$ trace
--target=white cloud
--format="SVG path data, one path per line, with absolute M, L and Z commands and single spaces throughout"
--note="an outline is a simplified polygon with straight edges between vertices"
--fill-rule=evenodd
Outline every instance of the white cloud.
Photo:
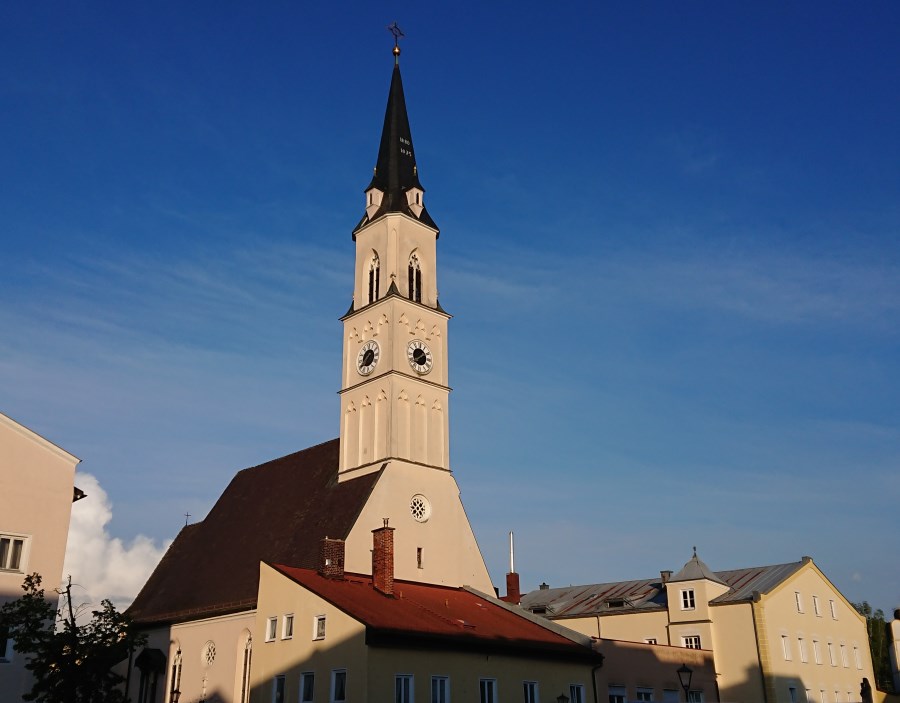
M 107 495 L 93 475 L 79 472 L 76 477 L 76 485 L 88 495 L 73 505 L 63 576 L 71 575 L 73 583 L 81 587 L 75 591 L 76 596 L 73 600 L 98 605 L 102 599 L 111 599 L 119 609 L 123 609 L 131 603 L 172 541 L 160 544 L 140 534 L 128 544 L 110 535 L 106 528 L 112 517 L 112 506 Z

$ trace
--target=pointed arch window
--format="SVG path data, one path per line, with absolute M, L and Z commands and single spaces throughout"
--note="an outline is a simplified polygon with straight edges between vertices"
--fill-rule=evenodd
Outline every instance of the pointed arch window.
M 368 276 L 368 302 L 372 303 L 378 300 L 379 296 L 380 280 L 380 262 L 377 253 L 373 252 L 372 258 L 370 264 Z
M 417 302 L 421 302 L 422 294 L 422 283 L 420 262 L 417 255 L 414 253 L 410 256 L 408 268 L 408 283 L 409 299 Z
M 249 685 L 252 656 L 252 636 L 248 634 L 244 647 L 241 674 L 241 678 L 240 703 L 249 703 L 250 689 Z

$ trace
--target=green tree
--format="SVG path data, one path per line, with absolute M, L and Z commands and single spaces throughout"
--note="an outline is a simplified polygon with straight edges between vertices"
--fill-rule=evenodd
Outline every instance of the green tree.
M 866 600 L 861 603 L 853 603 L 854 608 L 866 618 L 869 644 L 873 662 L 875 681 L 877 688 L 882 691 L 892 691 L 893 687 L 889 656 L 889 648 L 888 627 L 882 609 L 873 610 L 871 606 Z
M 89 623 L 78 625 L 76 618 L 76 609 L 72 603 L 71 580 L 60 594 L 62 602 L 60 610 L 45 598 L 40 575 L 36 573 L 26 577 L 23 584 L 24 596 L 0 607 L 0 632 L 7 632 L 14 642 L 15 650 L 27 657 L 25 667 L 33 673 L 35 682 L 31 691 L 23 696 L 24 700 L 45 703 L 121 703 L 126 700 L 122 689 L 123 677 L 113 672 L 112 667 L 128 657 L 133 650 L 144 643 L 146 637 L 137 633 L 126 616 L 118 612 L 110 601 L 104 599 L 99 610 L 93 610 Z

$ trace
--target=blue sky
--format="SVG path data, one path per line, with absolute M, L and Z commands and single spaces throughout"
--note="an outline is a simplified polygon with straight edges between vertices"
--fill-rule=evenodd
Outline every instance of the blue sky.
M 886 610 L 900 604 L 900 513 L 900 132 L 897 128 L 900 7 L 895 3 L 621 3 L 347 3 L 336 9 L 285 3 L 98 3 L 7 6 L 0 27 L 0 233 L 4 264 L 0 292 L 0 409 L 82 458 L 113 504 L 107 537 L 129 544 L 141 535 L 161 544 L 175 535 L 187 512 L 200 519 L 237 470 L 337 436 L 341 316 L 350 304 L 354 227 L 376 155 L 392 62 L 387 24 L 396 19 L 406 33 L 401 61 L 417 158 L 431 213 L 441 227 L 439 286 L 442 304 L 451 314 L 451 460 L 487 563 L 499 586 L 506 568 L 506 532 L 514 529 L 523 587 L 647 577 L 683 565 L 694 546 L 714 570 L 793 561 L 808 553 L 852 601 L 865 599 Z

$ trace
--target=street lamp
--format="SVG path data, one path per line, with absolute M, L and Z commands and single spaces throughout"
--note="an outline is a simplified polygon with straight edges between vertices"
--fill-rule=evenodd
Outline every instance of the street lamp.
M 556 698 L 557 702 L 558 703 L 569 703 L 570 698 L 563 693 Z
M 685 699 L 686 703 L 689 701 L 689 693 L 693 670 L 684 663 L 677 671 L 679 682 L 685 694 Z

